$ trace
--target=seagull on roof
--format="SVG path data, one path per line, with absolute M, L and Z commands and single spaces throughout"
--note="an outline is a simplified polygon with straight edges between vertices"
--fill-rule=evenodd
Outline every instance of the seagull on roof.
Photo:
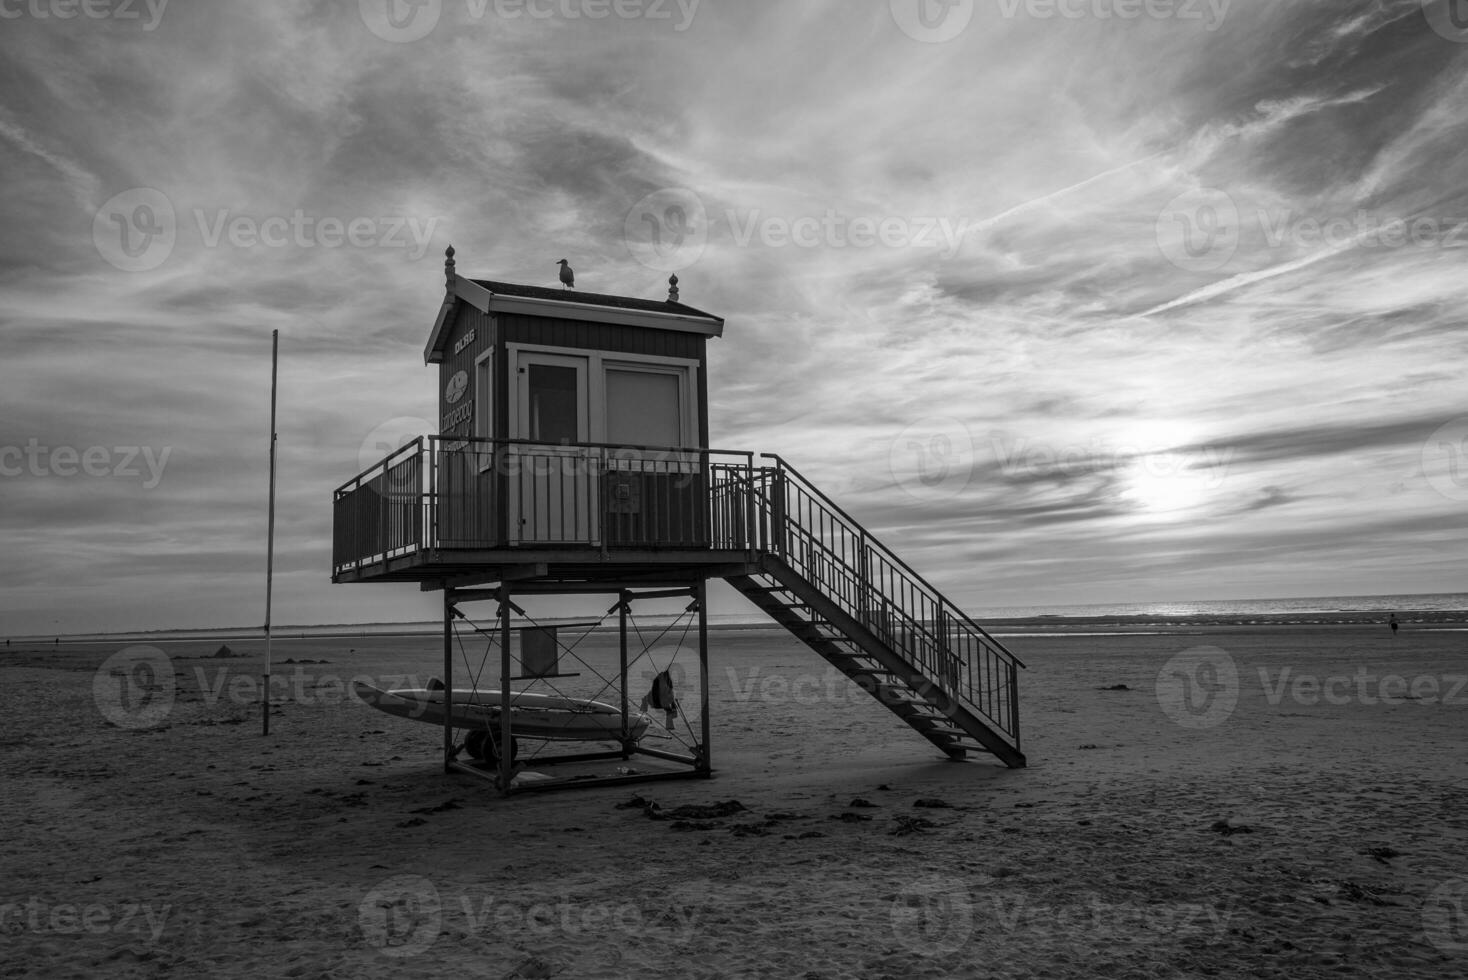
M 557 262 L 561 267 L 559 277 L 563 287 L 569 289 L 574 287 L 574 272 L 564 257 Z

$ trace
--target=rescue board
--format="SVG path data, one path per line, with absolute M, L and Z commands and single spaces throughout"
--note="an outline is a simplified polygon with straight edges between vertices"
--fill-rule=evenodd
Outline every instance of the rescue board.
M 531 692 L 511 692 L 511 730 L 514 737 L 551 740 L 594 741 L 619 741 L 623 738 L 621 709 L 604 702 Z M 398 689 L 387 692 L 357 680 L 353 685 L 354 694 L 365 703 L 390 715 L 440 726 L 444 724 L 446 691 L 442 689 Z M 501 691 L 456 689 L 448 700 L 452 726 L 457 728 L 498 730 L 502 707 Z M 630 707 L 627 716 L 628 738 L 635 742 L 644 735 L 651 721 L 650 717 Z

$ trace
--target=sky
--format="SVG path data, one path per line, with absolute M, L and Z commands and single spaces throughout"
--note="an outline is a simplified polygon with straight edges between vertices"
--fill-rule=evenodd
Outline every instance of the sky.
M 443 294 L 443 249 L 453 244 L 460 275 L 553 286 L 563 256 L 585 290 L 662 299 L 674 271 L 685 303 L 726 318 L 725 336 L 709 343 L 712 446 L 781 454 L 964 608 L 1468 590 L 1468 327 L 1468 19 L 1438 0 L 357 0 L 241 3 L 174 0 L 0 0 L 0 535 L 0 635 L 263 623 L 272 330 L 281 332 L 274 620 L 278 625 L 432 618 L 436 600 L 410 585 L 331 584 L 331 492 L 436 413 L 437 374 L 421 357 Z M 715 612 L 754 611 L 721 592 Z

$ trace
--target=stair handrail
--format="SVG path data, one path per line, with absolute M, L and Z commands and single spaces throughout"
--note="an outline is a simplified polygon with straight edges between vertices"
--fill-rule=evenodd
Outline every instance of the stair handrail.
M 795 468 L 777 454 L 765 453 L 760 457 L 775 460 L 778 470 L 793 475 L 800 485 L 838 516 L 866 542 L 867 546 L 879 552 L 929 593 L 941 607 L 950 609 L 956 614 L 955 618 L 979 635 L 1012 663 L 1027 670 L 1027 665 L 941 592 L 876 537 L 866 530 L 865 526 L 855 519 Z M 785 519 L 790 520 L 788 513 Z

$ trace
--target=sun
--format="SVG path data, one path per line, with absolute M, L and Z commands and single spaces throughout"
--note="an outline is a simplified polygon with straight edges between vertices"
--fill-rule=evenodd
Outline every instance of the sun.
M 1190 509 L 1202 503 L 1207 495 L 1206 480 L 1193 469 L 1195 461 L 1187 453 L 1163 452 L 1135 458 L 1124 472 L 1125 486 L 1123 496 L 1135 502 L 1146 512 L 1156 514 L 1172 514 Z
M 1120 453 L 1127 461 L 1121 469 L 1123 497 L 1137 506 L 1142 512 L 1158 515 L 1181 515 L 1203 503 L 1210 493 L 1210 468 L 1203 453 L 1194 448 L 1195 436 L 1185 425 L 1173 422 L 1151 422 L 1134 425 L 1127 433 Z

